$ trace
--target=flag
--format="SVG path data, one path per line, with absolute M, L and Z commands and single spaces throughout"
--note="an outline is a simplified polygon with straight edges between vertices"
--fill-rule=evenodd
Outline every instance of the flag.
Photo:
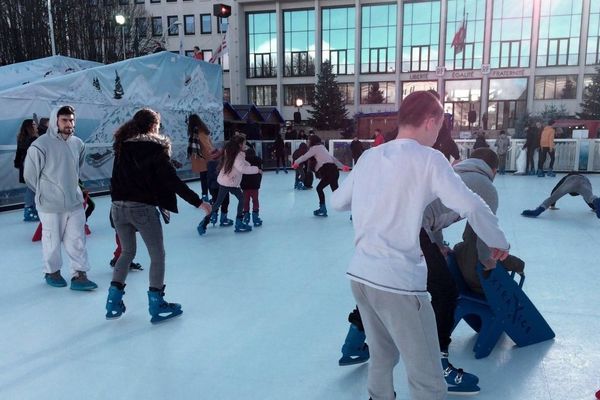
M 209 61 L 209 63 L 216 63 L 218 59 L 228 52 L 227 41 L 227 31 L 224 35 L 221 43 L 213 53 L 212 57 Z
M 465 45 L 467 25 L 467 21 L 465 17 L 463 17 L 463 21 L 460 27 L 457 32 L 456 32 L 452 41 L 451 47 L 453 47 L 456 55 L 464 51 Z

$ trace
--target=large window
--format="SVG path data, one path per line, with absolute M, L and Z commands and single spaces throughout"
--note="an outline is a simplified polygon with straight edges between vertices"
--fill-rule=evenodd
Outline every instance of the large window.
M 579 49 L 582 12 L 582 0 L 541 0 L 539 38 L 537 62 L 537 66 L 578 65 Z
M 485 25 L 486 0 L 448 0 L 447 7 L 446 48 L 445 52 L 446 58 L 445 65 L 447 69 L 453 70 L 476 69 L 481 68 L 483 53 L 483 45 Z
M 532 29 L 533 0 L 494 0 L 493 4 L 492 37 L 490 63 L 492 68 L 504 68 L 529 67 L 530 61 L 530 49 Z
M 434 71 L 438 63 L 439 41 L 440 13 L 440 1 L 415 1 L 404 1 L 403 26 L 402 63 L 402 72 L 419 71 Z
M 391 104 L 396 102 L 396 89 L 395 82 L 371 82 L 367 83 L 361 83 L 361 104 Z
M 167 20 L 168 34 L 170 36 L 177 36 L 179 32 L 179 24 L 175 24 L 178 20 L 178 16 L 167 16 Z
M 593 84 L 593 76 L 591 75 L 584 75 L 583 88 L 583 100 L 586 101 L 590 99 L 591 95 L 590 91 L 587 88 Z
M 265 12 L 261 13 L 246 13 L 246 23 L 248 35 L 247 40 L 247 53 L 248 57 L 247 64 L 247 77 L 251 78 L 256 77 L 275 77 L 277 64 L 277 44 L 276 21 L 276 16 L 275 12 Z
M 191 35 L 195 34 L 195 16 L 193 15 L 184 15 L 184 33 L 187 35 Z
M 397 17 L 397 4 L 385 4 L 381 5 L 362 6 L 361 56 L 361 73 L 394 73 L 396 70 L 396 39 Z
M 285 95 L 284 100 L 284 106 L 295 106 L 297 99 L 303 99 L 303 104 L 308 105 L 313 102 L 314 98 L 314 85 L 285 85 L 284 88 Z
M 446 113 L 452 114 L 454 123 L 453 130 L 463 130 L 470 128 L 469 117 L 469 111 L 475 111 L 479 118 L 481 91 L 481 80 L 449 80 L 445 82 L 444 108 Z
M 354 84 L 352 83 L 338 83 L 338 89 L 339 89 L 342 96 L 343 102 L 346 105 L 354 105 Z
M 212 18 L 210 14 L 200 14 L 200 18 L 201 34 L 211 34 L 212 32 Z
M 489 97 L 488 106 L 488 129 L 503 129 L 514 128 L 516 121 L 525 115 L 527 99 L 527 78 L 518 78 L 514 79 L 490 79 Z
M 322 61 L 328 60 L 332 63 L 333 73 L 337 75 L 354 74 L 355 52 L 355 7 L 350 7 L 346 8 L 322 8 Z
M 312 76 L 315 72 L 314 62 L 315 54 L 315 19 L 314 10 L 296 10 L 283 12 L 284 24 L 284 76 Z
M 143 17 L 137 17 L 139 18 L 135 18 L 135 25 L 137 32 L 137 34 L 139 38 L 143 38 L 147 36 L 148 32 L 148 22 L 147 18 Z
M 162 17 L 158 16 L 160 17 L 152 17 L 151 22 L 152 20 L 152 36 L 162 36 L 163 32 L 162 23 Z
M 224 17 L 217 17 L 217 32 L 219 33 L 223 33 L 227 32 L 228 26 L 228 17 L 222 18 Z
M 586 62 L 587 65 L 596 64 L 600 64 L 600 0 L 590 0 L 590 12 L 588 30 Z
M 254 104 L 258 106 L 277 106 L 277 85 L 264 85 L 262 86 L 248 86 L 248 101 L 250 104 Z
M 437 81 L 406 81 L 402 83 L 402 100 L 407 96 L 415 91 L 420 91 L 433 90 L 437 91 Z
M 577 75 L 563 75 L 559 76 L 535 76 L 535 91 L 534 95 L 535 99 L 545 100 L 554 99 L 576 99 L 577 83 Z

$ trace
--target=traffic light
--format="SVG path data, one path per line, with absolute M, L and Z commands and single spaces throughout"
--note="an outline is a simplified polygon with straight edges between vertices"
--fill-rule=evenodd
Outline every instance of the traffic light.
M 223 4 L 215 4 L 213 7 L 213 15 L 217 17 L 226 18 L 230 16 L 231 14 L 231 6 Z

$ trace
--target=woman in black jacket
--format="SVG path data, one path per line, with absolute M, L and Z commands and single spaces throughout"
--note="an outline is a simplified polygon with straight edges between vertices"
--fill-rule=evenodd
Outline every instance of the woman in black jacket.
M 167 224 L 169 219 L 169 211 L 178 213 L 176 194 L 195 207 L 203 208 L 207 215 L 212 209 L 178 177 L 171 162 L 171 144 L 168 138 L 159 134 L 160 115 L 151 109 L 142 109 L 116 131 L 113 146 L 115 157 L 111 181 L 111 196 L 112 200 L 111 215 L 122 245 L 122 252 L 115 265 L 106 306 L 106 319 L 119 318 L 126 309 L 122 300 L 127 273 L 136 253 L 136 230 L 140 233 L 150 255 L 150 285 L 148 293 L 151 322 L 156 323 L 182 314 L 181 304 L 164 302 L 165 253 L 160 213 Z
M 38 128 L 36 122 L 32 119 L 25 119 L 22 123 L 17 138 L 17 149 L 14 161 L 14 167 L 19 170 L 19 183 L 25 183 L 23 175 L 25 157 L 30 146 L 38 137 Z M 27 185 L 24 196 L 24 221 L 28 222 L 35 221 L 39 221 L 34 198 L 36 193 L 31 189 Z

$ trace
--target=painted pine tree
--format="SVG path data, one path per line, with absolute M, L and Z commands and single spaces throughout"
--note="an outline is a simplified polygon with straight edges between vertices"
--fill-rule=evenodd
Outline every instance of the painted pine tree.
M 116 76 L 115 81 L 114 98 L 117 99 L 121 99 L 124 93 L 123 87 L 122 87 L 120 78 L 117 71 L 115 71 Z
M 310 104 L 313 110 L 307 110 L 310 115 L 308 120 L 309 124 L 317 129 L 329 130 L 342 128 L 347 117 L 347 111 L 344 104 L 343 98 L 332 70 L 332 66 L 329 61 L 325 61 L 322 65 L 317 84 L 315 88 L 314 100 Z

